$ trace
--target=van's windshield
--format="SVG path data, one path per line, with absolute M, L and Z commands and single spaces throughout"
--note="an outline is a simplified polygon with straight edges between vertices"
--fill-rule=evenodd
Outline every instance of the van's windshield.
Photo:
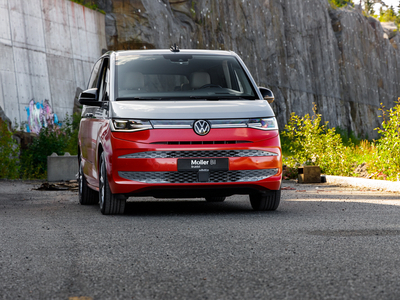
M 201 99 L 212 100 L 259 99 L 249 79 L 241 66 L 235 57 L 216 55 L 192 54 L 185 54 L 173 53 L 171 54 L 124 55 L 116 57 L 116 70 L 115 91 L 117 96 L 117 100 L 180 100 Z

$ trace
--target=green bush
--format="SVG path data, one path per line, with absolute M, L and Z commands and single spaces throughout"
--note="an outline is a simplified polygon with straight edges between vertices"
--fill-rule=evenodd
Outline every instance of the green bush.
M 66 151 L 73 155 L 77 155 L 78 135 L 80 119 L 80 115 L 74 114 L 71 119 L 68 115 L 64 122 L 62 127 L 50 128 L 45 128 L 41 130 L 39 134 L 28 147 L 28 148 L 22 151 L 20 159 L 21 161 L 20 177 L 24 178 L 34 179 L 32 178 L 45 179 L 47 176 L 47 156 L 49 156 L 53 153 L 57 153 L 59 155 L 64 155 Z
M 72 118 L 67 115 L 66 119 L 64 120 L 65 126 L 63 127 L 65 132 L 68 137 L 67 144 L 64 150 L 64 151 L 69 153 L 72 155 L 77 155 L 78 153 L 78 136 L 81 117 L 81 115 L 76 113 L 72 115 Z
M 376 128 L 380 135 L 380 139 L 376 143 L 376 150 L 373 154 L 372 161 L 369 165 L 369 170 L 379 175 L 390 180 L 399 180 L 400 174 L 400 102 L 395 102 L 398 103 L 387 111 L 381 103 L 381 108 L 383 121 L 381 128 Z
M 13 179 L 18 178 L 19 162 L 18 158 L 20 149 L 18 144 L 12 137 L 12 133 L 8 129 L 7 123 L 0 120 L 0 178 L 4 178 Z
M 335 127 L 335 129 L 336 133 L 340 134 L 342 141 L 345 146 L 351 146 L 358 145 L 363 141 L 366 139 L 368 140 L 368 135 L 363 138 L 359 135 L 356 135 L 353 131 L 339 127 Z
M 302 165 L 316 165 L 320 166 L 323 173 L 334 175 L 351 175 L 354 161 L 350 155 L 348 147 L 344 146 L 340 134 L 335 133 L 335 128 L 327 128 L 328 122 L 321 126 L 321 114 L 316 114 L 316 105 L 313 110 L 314 114 L 311 118 L 308 114 L 301 118 L 293 113 L 282 134 L 285 141 L 290 143 L 289 147 L 284 145 L 284 148 L 288 150 L 289 156 L 284 158 L 284 163 L 289 167 L 296 167 Z
M 60 128 L 52 129 L 48 128 L 44 128 L 28 147 L 28 148 L 22 151 L 21 158 L 21 170 L 23 178 L 39 178 L 43 179 L 46 178 L 47 172 L 47 156 L 49 156 L 53 153 L 57 153 L 59 155 L 64 155 L 65 151 L 64 150 L 68 143 L 68 138 L 66 134 Z
M 307 115 L 303 117 L 299 117 L 292 113 L 290 120 L 281 133 L 284 162 L 287 166 L 285 176 L 292 179 L 295 174 L 292 168 L 296 168 L 301 165 L 319 165 L 323 173 L 332 175 L 351 176 L 355 176 L 355 170 L 357 166 L 366 165 L 368 178 L 394 180 L 400 180 L 400 99 L 393 108 L 386 110 L 383 105 L 381 108 L 383 121 L 381 127 L 375 129 L 380 133 L 380 138 L 374 141 L 362 140 L 353 134 L 340 129 L 336 132 L 335 128 L 329 129 L 326 123 L 321 126 L 321 115 L 316 113 L 316 106 L 313 110 L 315 114 L 311 117 Z

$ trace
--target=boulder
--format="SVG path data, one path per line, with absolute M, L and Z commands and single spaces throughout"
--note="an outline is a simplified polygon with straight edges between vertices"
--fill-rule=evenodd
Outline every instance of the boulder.
M 398 30 L 397 25 L 393 22 L 381 22 L 381 25 L 384 33 L 383 37 L 386 39 L 391 39 L 396 35 L 397 35 Z

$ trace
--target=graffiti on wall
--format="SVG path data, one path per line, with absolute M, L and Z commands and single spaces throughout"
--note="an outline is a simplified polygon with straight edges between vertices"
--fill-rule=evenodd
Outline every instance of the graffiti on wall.
M 27 132 L 32 132 L 38 134 L 42 128 L 46 128 L 48 127 L 52 128 L 55 126 L 61 126 L 60 125 L 57 115 L 53 111 L 50 105 L 48 99 L 41 102 L 36 102 L 32 99 L 29 103 L 29 106 L 25 108 L 27 112 L 27 121 L 26 128 Z

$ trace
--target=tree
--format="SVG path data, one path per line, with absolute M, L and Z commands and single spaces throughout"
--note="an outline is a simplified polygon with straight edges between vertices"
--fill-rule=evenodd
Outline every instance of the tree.
M 399 0 L 399 5 L 397 6 L 398 10 L 396 19 L 396 23 L 399 27 L 400 21 L 400 2 Z
M 382 7 L 381 6 L 379 20 L 382 22 L 396 22 L 397 16 L 394 10 L 394 8 L 395 7 L 391 6 L 389 8 L 385 10 L 384 11 Z
M 373 15 L 375 12 L 373 7 L 374 3 L 372 0 L 365 0 L 365 6 L 364 10 L 366 14 L 371 15 Z M 400 3 L 399 4 L 400 6 Z
M 388 12 L 389 16 L 393 18 L 394 16 L 395 18 L 396 14 L 394 10 L 394 7 L 392 6 L 390 6 L 388 10 Z

